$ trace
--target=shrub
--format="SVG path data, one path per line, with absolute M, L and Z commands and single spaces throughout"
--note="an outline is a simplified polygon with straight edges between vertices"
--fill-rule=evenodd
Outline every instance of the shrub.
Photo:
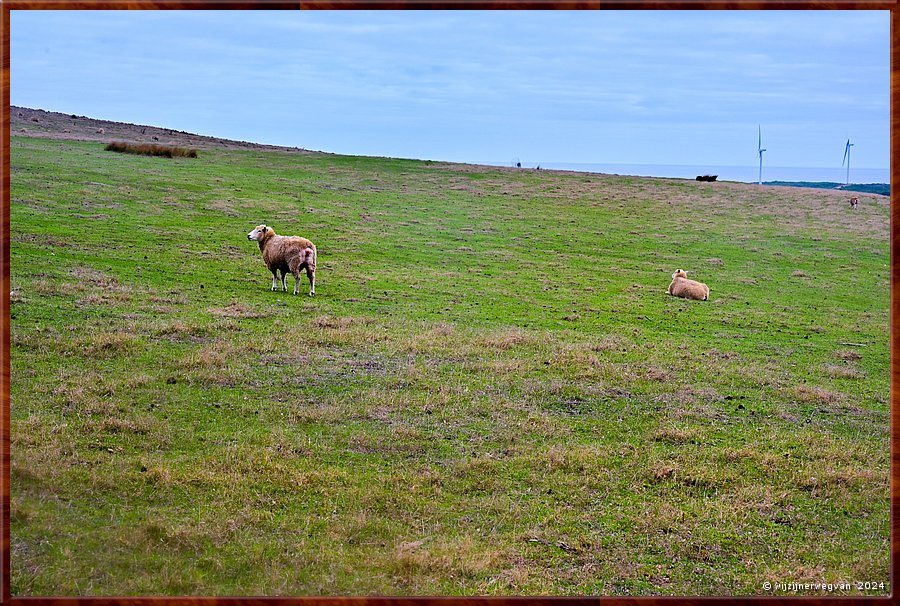
M 197 150 L 171 146 L 152 144 L 136 144 L 125 142 L 111 142 L 105 148 L 106 151 L 147 155 L 171 158 L 176 157 L 182 157 L 197 158 Z

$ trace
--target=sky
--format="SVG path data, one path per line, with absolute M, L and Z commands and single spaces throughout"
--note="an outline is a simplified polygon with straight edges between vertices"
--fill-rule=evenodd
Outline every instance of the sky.
M 840 167 L 847 138 L 851 139 L 853 167 L 889 167 L 889 11 L 36 11 L 12 10 L 10 20 L 11 104 L 227 138 L 347 154 L 471 162 L 588 163 L 756 165 L 759 129 L 767 166 Z

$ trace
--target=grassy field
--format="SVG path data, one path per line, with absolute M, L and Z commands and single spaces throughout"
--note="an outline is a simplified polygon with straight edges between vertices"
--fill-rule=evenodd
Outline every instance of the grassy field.
M 763 583 L 850 582 L 847 591 L 799 591 L 799 595 L 889 594 L 888 198 L 863 194 L 859 211 L 851 212 L 843 192 L 480 167 L 416 161 L 266 151 L 202 151 L 197 159 L 144 157 L 104 152 L 102 144 L 13 137 L 11 145 L 11 451 L 12 595 L 483 594 L 778 595 L 798 593 Z M 315 298 L 270 292 L 271 278 L 247 233 L 259 223 L 315 241 L 320 256 Z M 664 294 L 677 267 L 712 287 L 710 302 L 689 302 Z

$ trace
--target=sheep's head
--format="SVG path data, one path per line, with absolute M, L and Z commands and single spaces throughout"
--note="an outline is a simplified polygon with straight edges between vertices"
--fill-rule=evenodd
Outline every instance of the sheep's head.
M 680 277 L 682 278 L 686 278 L 687 276 L 687 272 L 683 270 L 679 269 L 678 269 L 672 274 L 672 278 L 675 279 Z
M 249 240 L 261 241 L 269 237 L 273 233 L 271 229 L 265 225 L 260 225 L 253 229 L 247 236 Z

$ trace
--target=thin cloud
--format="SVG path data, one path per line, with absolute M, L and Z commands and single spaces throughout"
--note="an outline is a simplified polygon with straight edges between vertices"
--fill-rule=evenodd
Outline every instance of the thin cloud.
M 153 123 L 210 134 L 339 152 L 457 160 L 538 156 L 547 161 L 679 163 L 687 152 L 696 161 L 744 164 L 744 142 L 735 125 L 754 133 L 761 122 L 770 134 L 773 161 L 781 152 L 786 165 L 817 165 L 831 161 L 818 142 L 825 132 L 838 128 L 868 142 L 854 149 L 859 166 L 888 165 L 889 12 L 571 11 L 521 12 L 411 11 L 381 12 L 233 11 L 11 11 L 12 102 L 113 119 Z M 777 129 L 789 124 L 793 143 L 778 152 Z M 670 144 L 671 138 L 700 141 L 694 149 Z M 287 125 L 273 130 L 269 121 Z

